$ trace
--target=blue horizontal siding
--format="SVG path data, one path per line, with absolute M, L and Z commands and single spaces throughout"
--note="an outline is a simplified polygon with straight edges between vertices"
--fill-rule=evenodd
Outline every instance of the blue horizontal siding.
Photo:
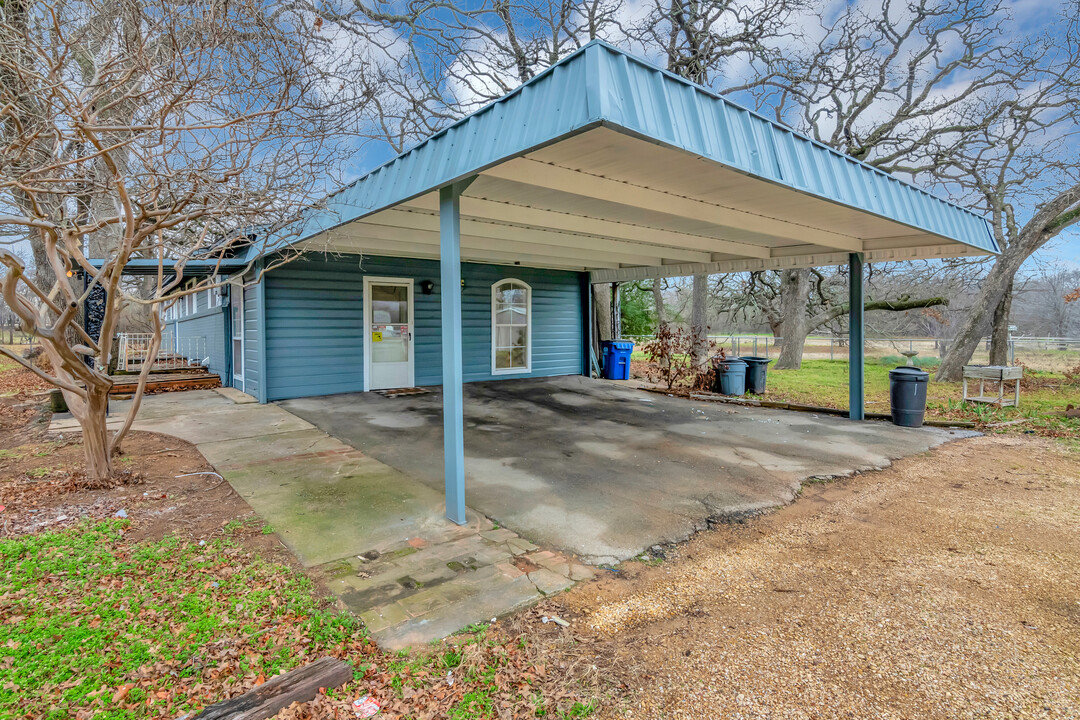
M 429 260 L 350 256 L 307 256 L 265 274 L 267 400 L 363 391 L 364 348 L 363 325 L 363 284 L 365 275 L 414 279 L 414 350 L 415 380 L 418 387 L 441 384 L 441 315 L 438 262 Z M 581 274 L 573 272 L 463 263 L 463 357 L 466 382 L 495 379 L 491 372 L 491 284 L 506 278 L 520 279 L 532 286 L 532 373 L 510 377 L 580 374 L 583 368 Z M 419 282 L 430 279 L 436 285 L 431 295 L 421 293 Z
M 227 385 L 228 370 L 226 362 L 224 320 L 224 308 L 210 308 L 209 312 L 204 307 L 201 314 L 169 324 L 176 336 L 180 341 L 180 349 L 194 348 L 194 344 L 186 343 L 185 339 L 196 338 L 204 338 L 209 371 L 220 376 Z M 190 360 L 197 362 L 205 358 L 194 358 Z M 169 351 L 173 348 L 163 348 Z
M 258 397 L 261 383 L 264 379 L 260 376 L 259 355 L 259 321 L 258 292 L 254 284 L 243 288 L 244 342 L 244 390 L 247 394 Z M 245 280 L 250 282 L 253 278 L 250 274 Z

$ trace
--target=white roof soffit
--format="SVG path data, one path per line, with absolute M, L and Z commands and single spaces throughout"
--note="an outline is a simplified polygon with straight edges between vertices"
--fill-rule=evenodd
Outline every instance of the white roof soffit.
M 484 170 L 466 190 L 461 200 L 462 259 L 473 262 L 591 271 L 594 283 L 651 278 L 845 264 L 850 252 L 863 252 L 869 262 L 983 255 L 986 251 L 726 168 L 709 160 L 600 126 Z M 439 252 L 438 194 L 431 192 L 323 232 L 303 243 L 307 250 L 438 259 Z

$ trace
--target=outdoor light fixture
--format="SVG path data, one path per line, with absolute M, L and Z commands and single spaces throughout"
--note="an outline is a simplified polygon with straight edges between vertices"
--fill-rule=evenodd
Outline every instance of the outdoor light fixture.
M 423 294 L 427 295 L 431 295 L 433 291 L 434 287 L 433 281 L 429 280 L 424 280 L 420 282 L 420 287 Z

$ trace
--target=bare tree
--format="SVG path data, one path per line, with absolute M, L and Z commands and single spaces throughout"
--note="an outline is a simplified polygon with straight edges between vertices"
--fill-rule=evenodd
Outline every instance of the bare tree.
M 22 230 L 52 275 L 30 278 L 16 254 L 0 249 L 2 296 L 27 331 L 36 334 L 53 368 L 47 373 L 9 352 L 3 351 L 63 391 L 69 407 L 82 429 L 87 475 L 93 482 L 109 482 L 113 457 L 133 420 L 160 341 L 162 307 L 208 286 L 209 280 L 181 290 L 185 265 L 192 257 L 222 258 L 249 244 L 254 235 L 270 249 L 289 238 L 283 221 L 316 204 L 350 154 L 359 98 L 346 85 L 340 58 L 320 37 L 315 17 L 249 0 L 225 0 L 195 3 L 170 0 L 16 0 L 0 6 L 0 141 L 5 146 L 0 166 L 0 227 L 8 236 Z M 129 415 L 119 430 L 110 434 L 106 425 L 111 340 L 124 307 L 133 304 L 147 305 L 154 338 Z M 152 298 L 142 298 L 123 281 L 125 265 L 134 257 L 157 258 L 159 265 Z M 91 334 L 78 324 L 78 316 L 89 295 L 104 290 L 106 298 L 99 333 Z M 101 265 L 90 262 L 100 252 Z
M 999 0 L 874 0 L 848 5 L 835 19 L 823 17 L 816 44 L 786 56 L 781 70 L 772 69 L 758 88 L 759 105 L 771 107 L 778 120 L 791 123 L 819 141 L 885 171 L 927 183 L 937 182 L 935 173 L 942 165 L 939 147 L 981 133 L 1000 113 L 998 106 L 985 104 L 985 99 L 1010 92 L 1026 79 L 1027 66 L 1016 61 L 1013 46 L 1003 34 L 1009 17 Z M 811 298 L 812 279 L 810 270 L 790 270 L 783 273 L 782 285 L 788 290 L 780 309 L 780 324 L 798 347 L 784 348 L 777 367 L 798 367 L 801 350 L 801 331 Z
M 985 119 L 976 130 L 955 138 L 937 138 L 932 151 L 937 165 L 934 171 L 944 185 L 981 206 L 989 216 L 994 234 L 1002 250 L 980 285 L 971 310 L 956 329 L 955 338 L 936 375 L 937 380 L 957 380 L 988 326 L 991 330 L 991 364 L 1007 363 L 1007 340 L 1014 281 L 1022 265 L 1034 254 L 1080 220 L 1080 6 L 1073 5 L 1060 27 L 1013 50 L 1012 60 L 1020 68 L 1014 85 L 969 107 L 969 117 Z
M 366 48 L 366 57 L 378 70 L 367 84 L 372 103 L 362 132 L 399 152 L 494 99 L 500 97 L 591 40 L 600 37 L 617 40 L 626 36 L 621 24 L 624 0 L 590 0 L 577 2 L 548 0 L 486 0 L 470 4 L 440 0 L 403 4 L 394 0 L 358 0 L 342 10 L 318 3 L 308 3 L 309 12 L 317 13 L 337 28 L 350 43 Z

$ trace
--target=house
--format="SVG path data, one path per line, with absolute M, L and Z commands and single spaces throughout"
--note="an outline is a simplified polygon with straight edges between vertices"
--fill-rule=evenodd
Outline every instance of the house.
M 861 368 L 862 263 L 989 254 L 999 251 L 985 219 L 816 142 L 616 48 L 596 40 L 509 94 L 426 140 L 328 198 L 327 205 L 288 228 L 258 239 L 237 262 L 251 270 L 234 276 L 219 313 L 211 302 L 205 312 L 220 322 L 226 381 L 263 401 L 418 385 L 443 385 L 447 514 L 458 523 L 464 520 L 461 382 L 590 372 L 591 285 L 659 277 L 846 264 L 851 268 L 853 367 Z M 862 372 L 851 372 L 852 418 L 862 418 Z M 196 324 L 204 305 L 197 299 L 194 316 L 177 322 L 178 333 L 212 333 Z M 299 249 L 305 254 L 277 267 L 282 254 Z

